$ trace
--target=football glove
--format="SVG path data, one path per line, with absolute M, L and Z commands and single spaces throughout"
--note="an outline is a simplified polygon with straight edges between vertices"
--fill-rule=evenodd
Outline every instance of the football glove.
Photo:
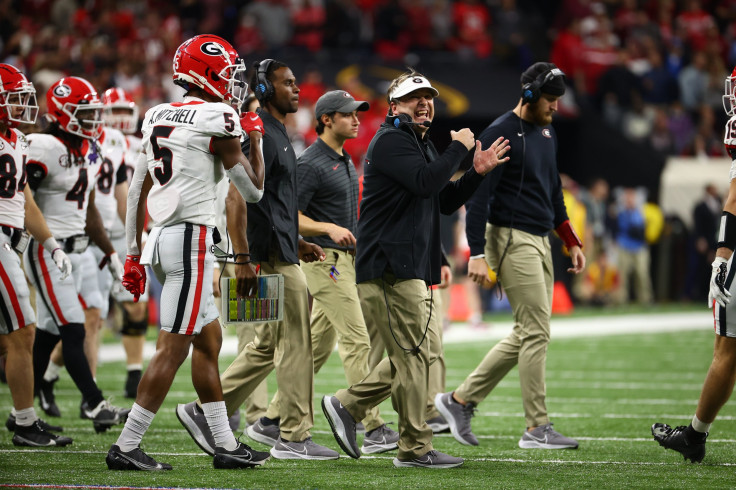
M 246 112 L 241 116 L 240 120 L 241 126 L 244 132 L 248 134 L 253 131 L 257 131 L 264 135 L 265 131 L 262 120 L 256 113 L 252 112 Z
M 146 279 L 146 274 L 145 267 L 140 264 L 140 255 L 127 255 L 124 270 L 122 284 L 134 297 L 134 302 L 138 302 L 141 294 L 145 291 Z
M 61 272 L 61 280 L 63 281 L 68 277 L 72 270 L 72 264 L 69 258 L 64 251 L 61 250 L 61 248 L 55 248 L 51 253 L 51 257 Z
M 98 268 L 103 269 L 106 264 L 113 277 L 115 281 L 121 281 L 124 273 L 124 268 L 122 262 L 121 262 L 117 253 L 114 252 L 102 258 Z
M 708 300 L 708 307 L 710 308 L 714 306 L 714 301 L 718 303 L 720 306 L 725 307 L 730 302 L 731 294 L 725 287 L 725 284 L 728 271 L 727 259 L 720 257 L 716 257 L 712 264 L 712 272 Z

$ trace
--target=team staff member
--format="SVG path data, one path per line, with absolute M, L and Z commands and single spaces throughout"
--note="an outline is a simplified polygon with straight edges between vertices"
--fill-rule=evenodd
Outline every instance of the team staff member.
M 548 234 L 554 228 L 569 250 L 573 266 L 567 272 L 580 273 L 586 265 L 580 241 L 569 223 L 556 162 L 557 142 L 551 123 L 559 98 L 565 92 L 564 75 L 554 64 L 541 62 L 533 65 L 521 75 L 522 95 L 516 107 L 497 119 L 481 133 L 479 140 L 485 147 L 501 136 L 513 142 L 510 161 L 486 180 L 468 205 L 466 232 L 471 251 L 468 274 L 478 285 L 488 278 L 488 265 L 496 272 L 512 307 L 515 325 L 511 333 L 491 350 L 476 369 L 454 392 L 437 395 L 435 404 L 450 425 L 451 432 L 460 443 L 477 446 L 478 442 L 471 430 L 470 421 L 474 409 L 514 366 L 518 364 L 527 429 L 519 442 L 521 448 L 577 448 L 578 442 L 553 430 L 546 408 L 545 375 L 546 354 L 549 341 L 553 278 L 553 266 Z
M 13 402 L 13 410 L 6 426 L 14 433 L 12 440 L 16 446 L 65 446 L 72 443 L 71 438 L 58 436 L 50 431 L 51 427 L 37 417 L 33 404 L 33 389 L 34 385 L 32 353 L 35 329 L 35 315 L 30 302 L 30 293 L 20 261 L 19 252 L 28 244 L 24 239 L 24 226 L 28 229 L 37 241 L 43 244 L 64 278 L 71 272 L 71 262 L 52 235 L 25 182 L 26 166 L 29 145 L 24 135 L 16 128 L 22 124 L 34 124 L 38 110 L 34 87 L 18 69 L 10 65 L 0 63 L 0 160 L 4 165 L 3 184 L 0 191 L 0 286 L 0 355 L 7 355 L 6 370 L 7 382 Z
M 736 290 L 733 271 L 733 252 L 736 247 L 736 174 L 734 167 L 736 163 L 736 138 L 733 130 L 736 126 L 736 67 L 725 81 L 724 107 L 730 118 L 726 125 L 724 143 L 733 161 L 729 177 L 730 181 L 728 195 L 724 204 L 719 230 L 716 257 L 713 263 L 709 289 L 708 306 L 714 308 L 714 324 L 716 336 L 714 346 L 713 359 L 705 379 L 695 413 L 690 424 L 673 428 L 666 424 L 656 422 L 651 429 L 654 439 L 663 447 L 677 451 L 693 462 L 701 462 L 705 456 L 706 439 L 719 412 L 731 396 L 736 380 L 736 321 L 736 303 L 732 297 Z
M 322 247 L 326 256 L 326 260 L 302 264 L 309 290 L 314 299 L 311 316 L 311 339 L 314 357 L 315 375 L 328 359 L 337 342 L 347 381 L 352 384 L 364 379 L 370 370 L 368 362 L 371 342 L 363 316 L 355 280 L 355 257 L 358 203 L 358 177 L 350 155 L 342 149 L 345 141 L 357 137 L 360 124 L 357 112 L 369 110 L 368 102 L 358 101 L 341 89 L 322 94 L 315 105 L 318 139 L 299 156 L 297 169 L 299 208 L 299 231 Z M 388 428 L 379 415 L 378 407 L 373 407 L 363 421 L 366 433 L 361 450 L 365 454 L 385 452 L 397 448 L 398 433 Z M 247 429 L 251 438 L 263 442 L 274 426 L 258 424 Z M 276 396 L 266 417 L 279 417 L 279 404 Z
M 298 236 L 298 226 L 296 158 L 284 125 L 287 115 L 298 110 L 299 92 L 292 70 L 282 62 L 266 59 L 254 65 L 251 85 L 261 104 L 260 115 L 264 125 L 263 152 L 265 168 L 264 196 L 260 202 L 248 205 L 230 188 L 228 195 L 228 220 L 247 221 L 247 239 L 240 228 L 229 229 L 237 261 L 253 262 L 244 266 L 255 279 L 255 263 L 264 274 L 282 274 L 284 278 L 284 321 L 257 324 L 255 341 L 246 346 L 222 375 L 221 380 L 228 415 L 232 415 L 275 367 L 280 396 L 280 437 L 270 452 L 276 459 L 301 459 L 322 460 L 339 458 L 337 452 L 313 442 L 309 431 L 313 425 L 313 360 L 309 324 L 309 311 L 306 279 L 299 263 L 325 259 L 320 246 L 306 242 Z M 210 452 L 212 435 L 207 425 L 202 423 L 201 411 L 195 401 L 177 406 L 179 419 L 202 449 Z M 243 144 L 243 152 L 249 151 L 251 141 L 247 138 Z
M 457 181 L 449 180 L 475 144 L 472 132 L 467 128 L 451 133 L 452 142 L 441 156 L 426 136 L 434 114 L 434 99 L 439 93 L 425 77 L 412 70 L 394 79 L 388 89 L 390 112 L 386 122 L 382 124 L 368 147 L 357 239 L 356 274 L 365 316 L 375 320 L 389 354 L 364 380 L 323 399 L 322 406 L 339 444 L 352 457 L 359 457 L 355 436 L 355 421 L 363 419 L 368 410 L 390 395 L 399 417 L 398 457 L 393 460 L 395 466 L 447 468 L 461 465 L 464 459 L 446 455 L 432 448 L 432 429 L 425 423 L 429 369 L 433 360 L 428 332 L 430 316 L 434 314 L 430 286 L 441 282 L 441 255 L 439 212 L 450 214 L 465 202 L 482 181 L 482 176 L 502 162 L 509 143 L 501 138 L 486 151 L 476 150 L 471 169 Z

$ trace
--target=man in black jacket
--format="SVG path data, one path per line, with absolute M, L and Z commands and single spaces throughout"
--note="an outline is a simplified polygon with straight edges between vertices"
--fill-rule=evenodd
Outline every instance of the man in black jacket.
M 411 70 L 395 79 L 388 89 L 389 116 L 379 129 L 368 148 L 357 240 L 356 278 L 363 302 L 364 316 L 374 319 L 389 353 L 364 380 L 323 399 L 322 406 L 339 444 L 352 457 L 359 457 L 355 436 L 355 421 L 363 419 L 368 410 L 390 396 L 399 417 L 400 438 L 395 466 L 448 468 L 461 465 L 464 460 L 432 450 L 432 429 L 425 422 L 429 366 L 431 362 L 428 330 L 433 308 L 429 286 L 440 283 L 441 249 L 439 230 L 439 212 L 449 214 L 463 204 L 479 185 L 484 175 L 506 160 L 503 156 L 508 149 L 508 141 L 500 138 L 485 151 L 481 151 L 469 129 L 451 132 L 452 142 L 441 156 L 426 136 L 434 114 L 434 97 L 440 95 L 426 78 Z M 475 147 L 476 151 L 471 169 L 455 183 L 449 180 L 469 151 Z

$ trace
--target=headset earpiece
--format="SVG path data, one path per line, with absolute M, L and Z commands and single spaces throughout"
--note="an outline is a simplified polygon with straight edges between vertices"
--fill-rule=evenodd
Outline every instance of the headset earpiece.
M 272 83 L 267 77 L 269 67 L 274 60 L 272 59 L 265 59 L 259 63 L 256 75 L 256 84 L 253 88 L 254 93 L 259 102 L 263 103 L 269 100 L 274 95 L 274 88 Z
M 394 118 L 393 119 L 392 124 L 397 128 L 401 127 L 401 126 L 406 124 L 410 124 L 414 121 L 412 119 L 409 115 L 402 113 L 392 117 Z

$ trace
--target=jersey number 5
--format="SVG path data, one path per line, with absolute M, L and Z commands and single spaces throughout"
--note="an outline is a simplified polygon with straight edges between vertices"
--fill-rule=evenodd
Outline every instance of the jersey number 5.
M 169 148 L 159 146 L 158 142 L 158 138 L 168 138 L 175 128 L 168 126 L 156 126 L 151 133 L 150 140 L 152 146 L 153 154 L 155 160 L 161 160 L 162 166 L 154 168 L 154 175 L 161 186 L 165 185 L 173 176 L 172 162 L 173 154 Z

